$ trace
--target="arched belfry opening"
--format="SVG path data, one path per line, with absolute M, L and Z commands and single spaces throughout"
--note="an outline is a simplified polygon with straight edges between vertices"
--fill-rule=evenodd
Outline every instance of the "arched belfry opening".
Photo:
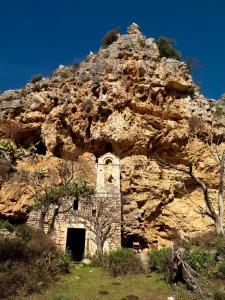
M 96 192 L 98 193 L 109 193 L 120 194 L 120 163 L 119 158 L 114 155 L 110 152 L 109 152 L 98 158 L 97 167 L 97 171 Z

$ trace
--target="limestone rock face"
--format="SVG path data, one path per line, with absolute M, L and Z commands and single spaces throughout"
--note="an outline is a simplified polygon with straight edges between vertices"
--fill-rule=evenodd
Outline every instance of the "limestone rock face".
M 207 181 L 213 195 L 217 187 L 217 170 L 207 145 L 207 137 L 211 129 L 214 115 L 209 103 L 200 93 L 198 88 L 193 81 L 186 64 L 173 59 L 161 58 L 154 39 L 144 37 L 137 24 L 133 23 L 128 29 L 127 34 L 121 36 L 107 48 L 101 48 L 97 54 L 92 53 L 78 66 L 60 66 L 50 78 L 27 84 L 24 89 L 7 91 L 0 95 L 0 138 L 9 139 L 15 147 L 22 146 L 26 148 L 31 144 L 37 145 L 37 161 L 31 163 L 28 158 L 17 164 L 18 173 L 25 168 L 38 168 L 40 164 L 59 170 L 61 163 L 70 160 L 81 162 L 93 183 L 95 176 L 95 159 L 109 150 L 121 159 L 121 184 L 123 208 L 125 242 L 128 246 L 133 241 L 139 241 L 143 247 L 169 245 L 174 238 L 188 238 L 193 235 L 197 235 L 213 228 L 209 219 L 196 213 L 196 203 L 202 205 L 203 195 L 188 176 L 184 176 L 173 170 L 165 168 L 158 163 L 156 157 L 177 164 L 187 165 L 191 161 L 199 177 Z M 27 218 L 27 207 L 32 203 L 32 197 L 22 179 L 18 181 L 15 174 L 2 183 L 0 193 L 0 217 Z M 196 129 L 193 124 L 194 118 L 200 121 L 200 126 Z

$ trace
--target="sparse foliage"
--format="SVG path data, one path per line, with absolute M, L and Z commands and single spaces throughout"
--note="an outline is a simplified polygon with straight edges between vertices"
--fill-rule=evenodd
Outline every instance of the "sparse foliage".
M 42 80 L 43 76 L 40 74 L 36 74 L 38 75 L 34 75 L 31 79 L 31 83 L 35 83 L 33 84 L 37 83 L 37 82 Z
M 209 100 L 209 103 L 212 108 L 213 108 L 214 112 L 214 116 L 221 121 L 224 122 L 225 110 L 225 94 L 222 94 L 219 100 Z
M 118 39 L 118 34 L 120 33 L 120 29 L 118 28 L 116 28 L 108 32 L 107 33 L 103 38 L 102 41 L 102 47 L 105 48 L 106 48 Z
M 81 197 L 80 202 L 81 209 L 77 212 L 80 223 L 84 224 L 87 229 L 93 234 L 93 241 L 96 245 L 97 249 L 97 255 L 102 258 L 103 255 L 103 249 L 106 241 L 114 236 L 116 232 L 120 231 L 121 220 L 120 203 L 118 203 L 118 194 L 115 195 L 111 194 L 107 195 L 103 194 L 98 194 L 87 198 Z
M 9 297 L 22 292 L 24 295 L 39 291 L 54 279 L 57 274 L 68 272 L 70 258 L 67 253 L 63 253 L 56 250 L 55 246 L 48 236 L 40 232 L 27 227 L 27 225 L 21 225 L 19 229 L 15 228 L 16 234 L 18 234 L 16 238 L 6 239 L 0 239 L 0 267 L 1 271 L 0 282 L 1 289 L 0 290 L 0 299 L 9 299 Z
M 67 66 L 62 66 L 62 67 L 55 70 L 51 76 L 51 78 L 53 81 L 62 80 L 69 78 L 70 78 L 74 77 L 77 73 L 79 69 L 79 63 L 74 63 L 74 64 Z
M 0 159 L 3 158 L 7 160 L 11 165 L 12 167 L 16 165 L 16 161 L 25 157 L 30 156 L 30 154 L 36 150 L 34 146 L 35 145 L 29 145 L 31 146 L 27 149 L 20 147 L 17 148 L 14 146 L 12 144 L 9 140 L 5 139 L 0 139 Z
M 85 178 L 79 177 L 74 178 L 74 174 L 73 165 L 72 165 L 70 170 L 68 170 L 69 173 L 65 174 L 65 177 L 58 180 L 54 174 L 46 175 L 46 170 L 38 170 L 29 176 L 32 183 L 32 190 L 34 197 L 35 203 L 32 208 L 40 211 L 39 225 L 39 229 L 44 232 L 44 226 L 46 222 L 46 217 L 50 210 L 53 209 L 53 215 L 48 229 L 48 233 L 51 233 L 54 228 L 55 220 L 58 214 L 65 213 L 72 209 L 72 204 L 64 210 L 64 203 L 73 197 L 78 199 L 81 195 L 86 196 L 90 194 L 94 191 L 92 186 L 88 182 Z M 45 175 L 49 179 L 46 181 Z
M 181 55 L 182 54 L 173 47 L 176 45 L 176 41 L 174 39 L 170 39 L 166 37 L 162 36 L 158 38 L 160 39 L 155 40 L 158 47 L 160 53 L 160 57 L 164 57 L 171 58 L 175 59 L 180 60 Z
M 190 72 L 194 70 L 192 69 L 199 69 L 200 67 L 200 65 L 197 59 L 193 57 L 187 57 L 185 61 L 186 64 Z

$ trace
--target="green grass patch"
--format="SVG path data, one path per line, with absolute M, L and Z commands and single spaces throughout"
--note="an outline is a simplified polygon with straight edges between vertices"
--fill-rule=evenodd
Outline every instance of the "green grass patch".
M 175 287 L 175 290 L 163 280 L 163 275 L 154 273 L 146 274 L 139 274 L 113 278 L 109 273 L 97 267 L 81 266 L 75 266 L 72 270 L 70 274 L 61 277 L 61 278 L 54 286 L 40 294 L 34 294 L 24 298 L 18 297 L 14 299 L 19 300 L 25 299 L 30 300 L 97 300 L 101 299 L 106 300 L 129 300 L 133 299 L 140 300 L 164 300 L 171 295 L 175 297 L 175 299 L 183 300 L 198 299 L 194 296 L 180 287 Z

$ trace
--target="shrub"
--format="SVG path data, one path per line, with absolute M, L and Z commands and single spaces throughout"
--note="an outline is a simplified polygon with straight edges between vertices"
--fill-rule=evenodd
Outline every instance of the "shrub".
M 186 259 L 189 265 L 197 272 L 201 272 L 205 270 L 206 271 L 208 275 L 210 275 L 212 270 L 213 266 L 215 266 L 215 260 L 213 254 L 208 251 L 205 250 L 200 248 L 193 248 L 188 251 Z
M 171 251 L 173 251 L 169 248 L 161 248 L 163 249 L 156 250 L 152 250 L 148 252 L 149 264 L 150 271 L 156 271 L 154 270 L 160 271 L 164 271 L 170 260 L 171 256 Z
M 9 140 L 5 139 L 0 139 L 0 158 L 5 158 L 4 152 L 5 153 L 7 154 L 7 160 L 13 165 L 14 165 L 16 161 L 15 154 L 15 150 L 13 146 L 10 142 Z
M 72 257 L 71 259 L 71 253 L 67 252 L 59 251 L 58 254 L 57 262 L 60 272 L 67 273 L 69 272 L 69 268 L 71 261 Z
M 31 83 L 35 83 L 34 84 L 39 81 L 42 80 L 43 76 L 40 74 L 36 75 L 34 75 L 31 79 Z
M 0 240 L 0 262 L 2 261 L 4 261 L 2 262 L 11 260 L 12 261 L 27 260 L 28 255 L 26 246 L 21 240 L 17 239 L 3 239 L 5 240 Z
M 156 43 L 158 47 L 160 53 L 160 57 L 164 57 L 171 58 L 175 59 L 180 60 L 181 54 L 181 53 L 174 48 L 174 45 L 176 45 L 176 41 L 172 39 L 166 38 L 168 37 L 161 36 L 157 41 L 156 39 Z
M 107 34 L 103 37 L 102 42 L 102 47 L 105 48 L 106 48 L 118 39 L 118 34 L 120 33 L 120 29 L 118 28 L 116 28 L 112 30 L 106 33 Z
M 6 229 L 10 232 L 14 232 L 15 226 L 8 221 L 6 220 L 0 220 L 0 229 L 3 228 L 1 229 Z
M 32 235 L 32 237 L 27 244 L 27 246 L 32 256 L 40 256 L 45 251 L 52 252 L 56 252 L 56 249 L 54 244 L 51 239 L 47 235 L 42 232 L 37 230 L 33 230 Z
M 56 275 L 60 273 L 65 273 L 69 271 L 70 258 L 69 254 L 56 250 L 55 246 L 48 236 L 41 232 L 31 229 L 26 225 L 19 225 L 15 231 L 18 238 L 0 240 L 0 268 L 1 272 L 0 279 L 0 299 L 9 297 L 18 293 L 28 294 L 37 291 L 39 291 L 55 278 Z
M 9 266 L 10 270 L 3 272 L 0 277 L 0 287 L 1 285 L 0 294 L 0 298 L 3 299 L 8 299 L 8 297 L 14 295 L 19 292 L 21 291 L 29 293 L 35 292 L 40 290 L 40 284 L 38 284 L 42 281 L 38 278 L 37 274 L 36 269 L 34 269 L 32 265 L 21 263 L 15 263 Z
M 0 139 L 0 158 L 7 158 L 11 165 L 16 165 L 17 160 L 21 159 L 25 157 L 29 157 L 32 152 L 34 152 L 35 148 L 33 145 L 29 145 L 31 146 L 27 149 L 20 147 L 16 149 L 11 143 L 9 140 L 5 139 Z
M 218 268 L 218 273 L 224 276 L 225 276 L 225 262 L 223 261 L 219 263 Z
M 215 244 L 215 248 L 217 252 L 218 255 L 225 255 L 225 239 L 220 237 L 218 237 L 217 239 L 216 237 Z
M 15 227 L 16 236 L 22 240 L 23 242 L 27 242 L 31 240 L 32 238 L 33 229 L 26 224 L 22 224 Z
M 105 268 L 109 271 L 112 276 L 121 276 L 131 274 L 135 274 L 143 272 L 143 269 L 140 257 L 136 254 L 133 250 L 124 248 L 121 248 L 116 250 L 109 253 L 105 258 Z

